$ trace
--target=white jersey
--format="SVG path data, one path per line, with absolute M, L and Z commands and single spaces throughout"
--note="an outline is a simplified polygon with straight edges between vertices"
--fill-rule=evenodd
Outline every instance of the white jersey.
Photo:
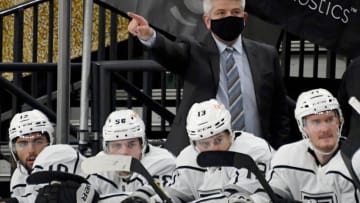
M 203 168 L 198 165 L 196 160 L 199 153 L 191 144 L 181 151 L 177 158 L 177 164 L 173 179 L 173 184 L 168 188 L 165 189 L 174 200 L 180 199 L 186 202 L 192 201 L 201 198 L 207 198 L 207 201 L 211 202 L 211 196 L 218 199 L 214 202 L 219 201 L 219 194 L 222 194 L 227 187 L 239 189 L 242 188 L 246 192 L 252 193 L 261 186 L 253 174 L 252 174 L 246 169 L 237 169 L 233 167 L 209 168 Z M 238 152 L 250 155 L 258 165 L 261 170 L 265 173 L 269 168 L 273 150 L 266 141 L 249 133 L 243 132 L 235 132 L 235 135 L 239 135 L 235 139 L 229 150 L 230 151 Z
M 130 178 L 125 179 L 119 176 L 117 172 L 102 172 L 104 173 L 93 174 L 88 177 L 88 180 L 94 187 L 100 195 L 101 199 L 111 198 L 117 195 L 121 199 L 126 197 L 126 195 L 147 184 L 147 180 L 137 173 L 133 173 Z M 172 178 L 172 174 L 175 168 L 176 159 L 168 150 L 150 145 L 148 143 L 148 147 L 143 157 L 142 156 L 141 162 L 148 171 L 162 186 L 166 186 L 170 184 Z M 101 152 L 96 156 L 101 156 Z
M 13 173 L 11 177 L 10 186 L 10 191 L 11 197 L 17 197 L 22 196 L 25 194 L 25 190 L 27 183 L 26 184 L 26 179 L 29 175 L 28 171 L 25 168 L 25 167 L 20 164 L 18 164 L 18 166 Z
M 329 202 L 336 203 L 359 202 L 359 197 L 354 184 L 342 158 L 339 150 L 335 152 L 334 156 L 324 165 L 320 165 L 313 152 L 308 146 L 308 140 L 303 140 L 282 146 L 275 154 L 271 164 L 272 168 L 269 177 L 269 183 L 275 192 L 282 197 L 288 199 L 300 201 L 309 200 L 315 200 L 315 202 Z M 261 200 L 262 193 L 254 194 L 252 198 L 257 202 L 268 202 L 268 198 Z

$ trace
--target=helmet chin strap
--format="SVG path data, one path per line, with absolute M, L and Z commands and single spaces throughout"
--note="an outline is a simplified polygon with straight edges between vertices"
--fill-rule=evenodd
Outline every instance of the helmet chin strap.
M 11 154 L 16 163 L 17 167 L 21 173 L 23 173 L 29 175 L 31 171 L 27 169 L 27 167 L 21 163 L 20 159 L 17 156 L 15 151 L 14 153 L 14 149 L 13 144 L 14 143 L 10 142 L 9 146 Z
M 31 171 L 31 168 L 30 170 L 20 162 L 20 160 L 18 160 L 17 162 L 16 160 L 17 167 L 18 167 L 20 172 L 27 175 L 30 175 Z

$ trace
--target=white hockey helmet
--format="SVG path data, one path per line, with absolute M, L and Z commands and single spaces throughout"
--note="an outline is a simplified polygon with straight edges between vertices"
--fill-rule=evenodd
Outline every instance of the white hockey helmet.
M 232 135 L 231 124 L 231 115 L 229 111 L 225 108 L 223 104 L 219 103 L 216 99 L 212 99 L 199 103 L 194 103 L 190 109 L 187 117 L 187 121 L 186 128 L 189 138 L 191 142 L 211 137 L 226 130 Z
M 54 140 L 54 129 L 47 116 L 40 111 L 36 109 L 34 109 L 34 110 L 22 112 L 23 113 L 17 113 L 12 119 L 10 123 L 9 132 L 9 141 L 11 142 L 15 139 L 21 136 L 36 132 L 45 133 L 45 131 L 48 135 L 49 140 L 50 144 L 52 144 Z
M 336 98 L 328 91 L 324 89 L 319 88 L 319 89 L 310 90 L 300 94 L 297 100 L 295 111 L 295 117 L 297 121 L 299 129 L 302 134 L 304 139 L 308 138 L 304 130 L 304 118 L 309 115 L 318 114 L 322 112 L 335 110 L 338 115 L 340 120 L 340 124 L 339 133 L 341 132 L 343 121 L 342 110 L 341 112 L 340 106 Z
M 147 145 L 145 133 L 145 126 L 143 121 L 137 113 L 132 110 L 129 109 L 125 110 L 118 110 L 111 113 L 107 118 L 103 127 L 103 148 L 106 149 L 106 144 L 108 141 L 112 141 L 128 139 L 135 138 L 140 138 L 142 141 L 143 153 L 145 150 Z
M 40 111 L 36 109 L 33 110 L 15 114 L 10 123 L 9 132 L 9 147 L 11 151 L 11 153 L 15 161 L 18 161 L 16 154 L 15 148 L 13 147 L 13 143 L 15 139 L 21 136 L 27 135 L 31 133 L 39 132 L 46 135 L 49 141 L 49 145 L 53 144 L 54 140 L 54 129 L 47 116 Z

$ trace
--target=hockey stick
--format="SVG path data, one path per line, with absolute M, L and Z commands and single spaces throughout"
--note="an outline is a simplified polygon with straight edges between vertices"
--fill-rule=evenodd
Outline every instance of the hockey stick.
M 38 171 L 40 172 L 35 172 L 30 175 L 26 180 L 27 183 L 30 184 L 41 184 L 57 182 L 61 182 L 65 181 L 70 180 L 74 181 L 80 184 L 84 183 L 88 183 L 88 181 L 84 178 L 80 176 L 64 172 L 56 171 Z
M 270 198 L 273 203 L 287 202 L 298 203 L 298 201 L 293 201 L 283 200 L 277 197 L 272 189 L 268 183 L 265 179 L 263 173 L 259 169 L 255 162 L 249 155 L 241 153 L 229 151 L 205 151 L 207 152 L 202 152 L 198 155 L 197 159 L 197 163 L 202 167 L 210 167 L 215 166 L 217 167 L 226 166 L 238 168 L 238 169 L 245 168 L 252 172 L 257 178 L 267 194 L 268 194 Z
M 81 169 L 86 173 L 90 174 L 102 172 L 107 171 L 116 171 L 131 172 L 135 172 L 143 176 L 154 190 L 157 193 L 164 203 L 172 203 L 171 199 L 166 195 L 159 185 L 153 178 L 139 160 L 130 156 L 120 155 L 116 155 L 105 154 L 99 155 L 94 157 L 88 158 L 82 162 Z
M 93 157 L 88 158 L 83 161 L 81 165 L 81 169 L 86 173 L 88 174 L 92 174 L 107 171 L 119 171 L 130 172 L 131 170 L 131 161 L 132 157 L 128 156 L 118 155 L 105 154 L 101 154 Z
M 357 97 L 352 96 L 349 100 L 348 102 L 350 105 L 351 106 L 356 110 L 359 115 L 360 113 L 360 102 L 355 98 Z

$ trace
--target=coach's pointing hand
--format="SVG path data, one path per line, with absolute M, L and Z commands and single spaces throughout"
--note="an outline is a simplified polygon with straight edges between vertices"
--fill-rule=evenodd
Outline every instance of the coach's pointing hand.
M 128 31 L 135 36 L 136 36 L 140 39 L 146 41 L 150 39 L 154 34 L 154 30 L 150 27 L 146 19 L 143 17 L 134 13 L 130 12 L 128 12 L 127 15 L 133 19 L 129 22 L 128 29 Z

